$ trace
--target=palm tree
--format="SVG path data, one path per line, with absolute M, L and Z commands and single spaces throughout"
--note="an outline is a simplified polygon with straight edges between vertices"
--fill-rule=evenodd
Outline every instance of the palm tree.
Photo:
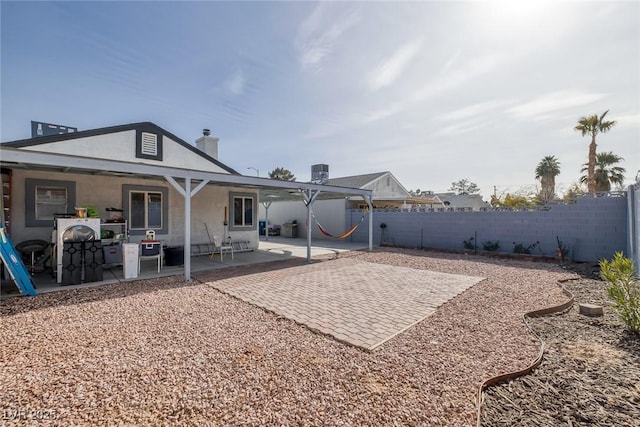
M 596 155 L 596 136 L 600 133 L 606 133 L 617 123 L 614 121 L 606 121 L 604 120 L 609 110 L 607 110 L 599 117 L 595 115 L 580 118 L 574 130 L 581 132 L 582 136 L 591 135 L 591 142 L 589 146 L 587 177 L 588 192 L 592 194 L 596 192 L 596 179 L 595 175 Z
M 625 168 L 614 165 L 624 160 L 622 157 L 616 155 L 611 152 L 603 152 L 597 154 L 596 158 L 595 177 L 595 191 L 600 192 L 610 191 L 612 184 L 622 185 L 625 178 Z M 583 175 L 579 180 L 583 183 L 588 182 L 588 175 Z M 584 164 L 581 170 L 582 173 L 588 172 L 588 164 Z
M 545 203 L 555 197 L 555 177 L 560 174 L 560 164 L 555 156 L 545 156 L 537 166 L 535 171 L 536 175 L 535 178 L 541 182 L 541 191 L 539 197 L 542 202 Z

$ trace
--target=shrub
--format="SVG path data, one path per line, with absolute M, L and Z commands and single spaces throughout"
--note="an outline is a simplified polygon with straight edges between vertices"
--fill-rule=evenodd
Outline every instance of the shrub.
M 607 289 L 607 293 L 614 303 L 614 309 L 619 317 L 625 324 L 628 329 L 636 334 L 640 333 L 640 283 L 634 269 L 634 265 L 632 260 L 623 256 L 622 252 L 616 252 L 612 261 L 604 260 L 600 261 L 601 277 L 610 284 Z
M 473 242 L 474 241 L 474 237 L 470 237 L 468 240 L 464 240 L 463 243 L 465 249 L 471 250 L 475 250 L 475 246 Z
M 492 242 L 490 241 L 486 241 L 482 243 L 484 251 L 496 251 L 500 248 L 499 241 Z
M 521 243 L 519 243 L 513 242 L 514 246 L 513 251 L 514 253 L 527 254 L 531 254 L 531 253 L 540 242 L 538 241 L 526 247 Z

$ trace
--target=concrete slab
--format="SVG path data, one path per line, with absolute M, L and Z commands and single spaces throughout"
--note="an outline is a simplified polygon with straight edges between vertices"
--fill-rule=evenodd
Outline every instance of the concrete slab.
M 216 289 L 300 323 L 315 331 L 332 336 L 336 339 L 368 350 L 372 350 L 432 314 L 438 307 L 483 279 L 479 277 L 458 275 L 364 262 L 350 257 L 284 269 L 247 275 L 209 282 Z

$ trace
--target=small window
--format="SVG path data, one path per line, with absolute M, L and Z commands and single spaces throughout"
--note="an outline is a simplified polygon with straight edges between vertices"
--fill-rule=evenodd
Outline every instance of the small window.
M 52 227 L 54 218 L 56 214 L 66 214 L 74 211 L 75 203 L 75 182 L 67 181 L 44 180 L 38 179 L 25 179 L 25 223 L 27 227 Z
M 228 230 L 233 231 L 245 230 L 255 227 L 256 206 L 255 200 L 257 195 L 248 193 L 230 193 L 231 217 L 229 222 L 230 226 Z

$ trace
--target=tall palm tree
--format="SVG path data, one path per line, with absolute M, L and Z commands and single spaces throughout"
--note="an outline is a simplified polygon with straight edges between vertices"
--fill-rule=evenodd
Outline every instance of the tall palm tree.
M 595 177 L 595 191 L 602 192 L 610 191 L 612 184 L 622 185 L 625 178 L 625 168 L 619 166 L 615 166 L 618 162 L 625 160 L 621 157 L 616 155 L 612 152 L 603 152 L 597 154 L 596 158 Z M 580 181 L 584 183 L 588 182 L 588 174 L 581 176 Z M 582 173 L 588 172 L 588 164 L 584 164 L 581 170 Z
M 535 178 L 541 182 L 541 191 L 539 197 L 542 202 L 545 203 L 555 197 L 555 177 L 560 174 L 560 164 L 558 160 L 555 156 L 545 156 L 537 166 L 535 171 L 536 175 Z
M 596 136 L 600 133 L 606 133 L 617 123 L 614 121 L 606 121 L 604 120 L 609 110 L 606 110 L 601 116 L 593 115 L 580 118 L 577 125 L 573 129 L 580 132 L 582 136 L 591 135 L 591 141 L 589 148 L 587 173 L 588 179 L 587 183 L 588 187 L 588 192 L 592 194 L 596 192 L 596 179 L 595 175 L 596 155 Z

